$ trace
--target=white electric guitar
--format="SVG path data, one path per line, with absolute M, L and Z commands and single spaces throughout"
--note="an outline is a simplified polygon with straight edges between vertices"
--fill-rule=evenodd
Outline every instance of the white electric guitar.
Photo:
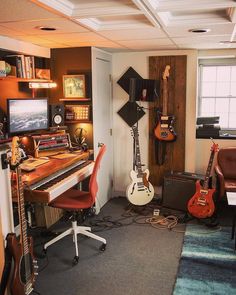
M 154 194 L 154 189 L 150 182 L 148 180 L 149 174 L 149 170 L 142 171 L 141 159 L 140 152 L 139 139 L 138 130 L 137 126 L 132 126 L 134 140 L 135 142 L 136 155 L 136 159 L 135 163 L 136 165 L 137 171 L 132 170 L 130 173 L 130 176 L 132 180 L 131 184 L 127 187 L 126 194 L 127 197 L 130 202 L 131 203 L 135 205 L 141 205 L 139 206 L 145 205 L 150 202 L 153 198 Z

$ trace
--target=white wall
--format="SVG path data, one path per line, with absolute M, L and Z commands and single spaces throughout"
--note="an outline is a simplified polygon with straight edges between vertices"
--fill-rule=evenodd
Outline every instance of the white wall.
M 13 216 L 12 205 L 10 177 L 10 172 L 9 167 L 6 169 L 2 169 L 2 165 L 0 163 L 0 180 L 1 194 L 0 213 L 1 217 L 2 229 L 3 237 L 6 238 L 7 234 L 10 232 L 14 232 L 14 227 Z M 0 149 L 0 157 L 2 156 L 1 155 L 6 153 L 6 150 L 10 148 L 7 145 L 6 148 L 2 147 Z
M 130 182 L 129 175 L 130 170 L 132 170 L 133 152 L 133 140 L 130 132 L 130 128 L 116 112 L 128 101 L 128 95 L 117 83 L 118 80 L 130 66 L 144 78 L 148 78 L 149 66 L 149 56 L 187 55 L 187 65 L 186 114 L 186 147 L 185 170 L 193 172 L 195 171 L 195 142 L 195 126 L 196 108 L 195 104 L 196 92 L 197 68 L 197 50 L 176 50 L 174 51 L 155 51 L 143 52 L 121 53 L 113 53 L 113 109 L 114 161 L 114 188 L 115 194 L 119 194 L 124 195 L 127 186 Z M 146 114 L 144 117 L 139 120 L 139 134 L 141 155 L 142 163 L 148 166 L 148 139 L 149 135 L 148 116 L 148 110 L 145 110 Z M 146 102 L 142 102 L 142 106 L 148 108 L 149 104 Z

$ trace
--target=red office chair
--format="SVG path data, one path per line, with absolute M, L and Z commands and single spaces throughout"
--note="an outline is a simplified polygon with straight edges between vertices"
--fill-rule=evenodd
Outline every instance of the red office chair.
M 72 227 L 67 230 L 48 242 L 44 246 L 44 251 L 46 251 L 47 247 L 53 244 L 64 237 L 70 234 L 73 234 L 73 239 L 75 246 L 76 254 L 73 261 L 73 264 L 77 264 L 79 259 L 77 239 L 77 234 L 82 234 L 97 240 L 103 242 L 100 248 L 101 251 L 104 251 L 106 248 L 106 240 L 103 238 L 91 233 L 91 228 L 89 227 L 81 226 L 77 225 L 76 214 L 79 211 L 90 208 L 94 205 L 98 188 L 97 179 L 97 175 L 101 160 L 106 150 L 106 146 L 102 145 L 97 156 L 94 166 L 93 171 L 90 178 L 89 185 L 89 191 L 81 191 L 74 188 L 68 190 L 61 195 L 49 204 L 49 206 L 66 210 L 72 212 Z

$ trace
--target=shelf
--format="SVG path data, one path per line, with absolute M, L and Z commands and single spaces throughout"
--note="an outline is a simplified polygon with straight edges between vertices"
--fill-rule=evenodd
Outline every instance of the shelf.
M 69 124 L 82 123 L 92 123 L 92 121 L 90 120 L 67 120 L 66 119 L 65 124 Z
M 0 80 L 9 81 L 24 82 L 31 82 L 48 83 L 52 82 L 52 80 L 40 79 L 32 79 L 24 78 L 20 78 L 13 76 L 8 76 L 4 77 L 0 77 Z
M 77 102 L 82 101 L 91 101 L 91 98 L 61 98 L 63 99 L 59 99 L 59 101 L 66 101 L 64 102 L 69 101 L 67 102 L 74 101 L 79 101 Z

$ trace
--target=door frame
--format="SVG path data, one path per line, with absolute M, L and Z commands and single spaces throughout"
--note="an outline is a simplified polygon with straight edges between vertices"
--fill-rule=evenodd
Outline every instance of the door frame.
M 94 106 L 94 100 L 99 99 L 98 94 L 96 79 L 97 79 L 97 75 L 99 75 L 96 64 L 97 59 L 99 59 L 110 63 L 110 111 L 110 124 L 111 134 L 110 145 L 110 150 L 112 154 L 110 155 L 112 160 L 110 164 L 110 170 L 112 173 L 112 181 L 111 186 L 109 190 L 111 192 L 111 196 L 107 197 L 111 198 L 113 194 L 113 171 L 114 167 L 113 158 L 113 141 L 112 134 L 113 122 L 112 109 L 113 111 L 112 104 L 112 82 L 111 78 L 112 68 L 112 54 L 110 53 L 95 47 L 92 47 L 91 51 L 92 57 L 92 94 L 93 106 Z M 95 112 L 96 111 L 93 107 L 93 140 L 94 158 L 96 158 L 99 149 L 98 144 L 98 140 L 99 140 L 96 136 L 96 129 L 94 126 L 94 118 L 96 117 Z M 98 193 L 97 200 L 95 204 L 96 214 L 98 214 L 99 213 L 101 208 L 104 204 L 101 205 L 99 202 L 99 190 Z M 99 186 L 99 176 L 98 178 L 98 188 Z

